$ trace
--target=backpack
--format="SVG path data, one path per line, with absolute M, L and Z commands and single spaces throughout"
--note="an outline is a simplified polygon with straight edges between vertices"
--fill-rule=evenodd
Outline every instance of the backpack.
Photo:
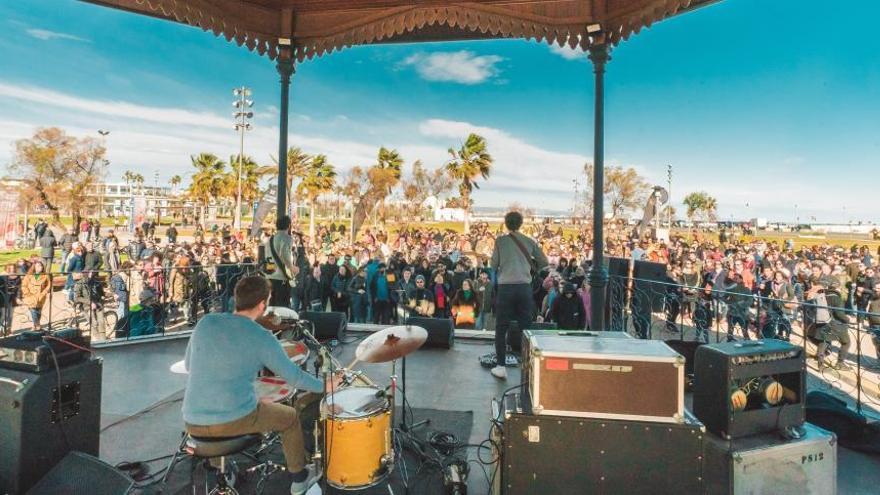
M 824 293 L 818 293 L 815 298 L 816 311 L 815 320 L 816 324 L 827 324 L 831 322 L 832 318 L 831 312 L 827 305 L 828 304 Z

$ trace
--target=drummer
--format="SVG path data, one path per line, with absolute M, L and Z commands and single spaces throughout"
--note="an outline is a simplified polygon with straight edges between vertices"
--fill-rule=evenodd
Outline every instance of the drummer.
M 334 385 L 311 376 L 291 362 L 278 340 L 254 321 L 264 313 L 270 297 L 271 287 L 268 281 L 258 276 L 250 276 L 241 279 L 234 288 L 234 313 L 212 313 L 204 316 L 195 327 L 187 348 L 185 361 L 189 374 L 183 404 L 183 416 L 188 434 L 198 437 L 226 437 L 273 431 L 279 432 L 288 469 L 292 477 L 291 494 L 303 495 L 320 477 L 313 464 L 306 467 L 302 428 L 295 408 L 284 405 L 258 401 L 253 385 L 259 371 L 266 367 L 287 381 L 291 387 L 315 393 L 331 390 Z

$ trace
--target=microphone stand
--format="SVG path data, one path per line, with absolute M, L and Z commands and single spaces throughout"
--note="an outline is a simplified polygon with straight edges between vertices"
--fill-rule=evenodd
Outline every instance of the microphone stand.
M 403 399 L 401 415 L 402 417 L 399 427 L 402 432 L 408 433 L 417 428 L 430 424 L 430 419 L 426 419 L 418 422 L 412 425 L 408 425 L 407 420 L 407 413 L 406 409 L 408 404 L 406 393 L 406 356 L 402 358 L 401 391 L 401 395 Z M 405 289 L 397 289 L 393 292 L 398 292 L 398 297 L 396 303 L 396 315 L 405 317 L 405 325 L 408 331 L 411 325 L 407 311 L 408 308 L 401 305 L 402 296 L 409 298 Z M 392 364 L 396 370 L 396 360 Z M 392 374 L 397 374 L 394 370 Z

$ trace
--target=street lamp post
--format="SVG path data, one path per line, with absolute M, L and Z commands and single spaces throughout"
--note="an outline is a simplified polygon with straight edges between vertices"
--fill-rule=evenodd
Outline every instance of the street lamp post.
M 238 160 L 238 168 L 237 191 L 234 226 L 238 230 L 242 229 L 241 219 L 242 197 L 242 175 L 243 159 L 244 137 L 245 131 L 250 130 L 253 126 L 247 121 L 253 117 L 253 112 L 248 110 L 253 106 L 253 101 L 249 99 L 252 93 L 249 88 L 243 86 L 233 90 L 233 94 L 237 99 L 232 103 L 236 110 L 232 115 L 236 118 L 234 129 L 240 133 L 240 150 Z

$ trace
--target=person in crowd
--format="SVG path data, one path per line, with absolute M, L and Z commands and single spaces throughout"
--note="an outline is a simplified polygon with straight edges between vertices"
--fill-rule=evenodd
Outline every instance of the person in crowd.
M 450 314 L 451 287 L 445 281 L 445 276 L 443 270 L 439 270 L 435 272 L 431 286 L 432 298 L 434 306 L 434 311 L 431 317 L 438 318 L 449 318 Z
M 480 299 L 474 289 L 474 282 L 470 279 L 463 279 L 461 289 L 458 290 L 450 301 L 451 313 L 454 322 L 455 328 L 470 329 L 475 328 L 477 317 L 480 313 Z
M 371 279 L 368 292 L 371 298 L 372 314 L 372 322 L 375 324 L 390 324 L 392 304 L 391 287 L 388 281 L 387 266 L 383 261 L 377 265 L 377 270 Z
M 178 255 L 175 259 L 173 268 L 170 271 L 168 283 L 168 293 L 171 313 L 179 315 L 188 314 L 188 305 L 192 288 L 190 281 L 189 267 L 191 261 L 189 257 L 182 255 Z
M 333 296 L 333 291 L 332 284 L 333 280 L 338 273 L 338 268 L 337 257 L 332 253 L 327 256 L 326 262 L 325 262 L 320 265 L 320 274 L 319 278 L 321 287 L 321 292 L 322 308 L 327 308 Z
M 583 330 L 586 326 L 586 317 L 583 302 L 577 294 L 577 290 L 573 283 L 568 282 L 563 287 L 562 294 L 554 299 L 548 314 L 548 320 L 556 323 L 558 329 L 573 330 Z
M 96 251 L 94 242 L 89 241 L 85 245 L 85 249 L 86 249 L 83 260 L 83 270 L 90 272 L 98 272 L 103 266 L 103 258 L 100 253 Z
M 474 284 L 474 288 L 478 299 L 480 310 L 475 324 L 475 328 L 481 330 L 494 330 L 493 312 L 494 300 L 494 285 L 490 279 L 488 271 L 482 270 Z
M 348 315 L 350 296 L 347 288 L 351 279 L 350 272 L 350 265 L 342 264 L 336 268 L 337 272 L 334 276 L 331 283 L 331 293 L 330 306 L 332 311 L 337 312 L 341 312 Z
M 408 306 L 411 312 L 420 317 L 433 317 L 435 309 L 434 306 L 434 293 L 427 287 L 426 278 L 420 274 L 415 278 L 416 289 L 410 299 Z
M 320 281 L 321 271 L 320 265 L 316 264 L 304 272 L 305 276 L 302 287 L 302 299 L 305 309 L 311 311 L 319 312 L 324 310 L 323 299 L 323 288 Z
M 106 320 L 103 311 L 104 304 L 103 285 L 95 272 L 74 272 L 73 302 L 78 308 L 88 328 L 93 341 L 104 340 L 106 335 Z
M 834 341 L 838 341 L 839 347 L 837 361 L 831 366 L 837 370 L 851 370 L 852 368 L 846 361 L 850 344 L 849 332 L 850 318 L 845 309 L 844 299 L 841 293 L 841 285 L 839 279 L 832 277 L 822 277 L 807 296 L 808 300 L 813 301 L 817 308 L 816 325 L 817 323 L 816 335 L 822 340 L 817 347 L 816 356 L 818 367 L 820 371 L 827 366 L 826 359 L 826 352 Z M 826 317 L 822 315 L 826 311 L 831 314 Z M 828 323 L 822 323 L 825 319 Z
M 736 326 L 740 327 L 742 333 L 743 339 L 750 340 L 749 331 L 749 310 L 753 301 L 753 296 L 752 292 L 746 285 L 743 277 L 741 273 L 734 271 L 726 284 L 723 299 L 728 306 L 727 321 L 727 335 L 728 341 L 734 340 L 734 331 Z
M 495 341 L 497 364 L 491 371 L 494 376 L 500 379 L 506 379 L 507 334 L 512 321 L 516 321 L 519 329 L 525 329 L 533 319 L 534 311 L 532 285 L 532 273 L 541 269 L 548 265 L 548 261 L 541 248 L 534 240 L 518 232 L 524 223 L 520 212 L 512 211 L 505 215 L 504 223 L 509 233 L 498 237 L 495 242 L 491 260 L 491 267 L 497 275 L 498 289 L 496 300 L 497 317 Z
M 176 228 L 175 223 L 172 222 L 166 231 L 166 236 L 169 244 L 173 245 L 177 243 L 178 235 L 178 231 Z
M 45 271 L 45 266 L 43 261 L 39 259 L 33 262 L 26 275 L 22 278 L 21 289 L 21 298 L 24 306 L 28 308 L 33 325 L 33 330 L 38 331 L 41 327 L 41 319 L 42 311 L 52 286 L 51 278 Z
M 368 303 L 366 281 L 366 269 L 363 267 L 357 269 L 356 274 L 352 277 L 347 286 L 347 290 L 351 303 L 351 310 L 352 322 L 357 323 L 366 323 Z
M 61 247 L 61 257 L 59 270 L 63 273 L 68 271 L 68 258 L 73 250 L 74 243 L 77 243 L 77 237 L 73 228 L 69 228 L 59 240 L 59 244 Z
M 124 317 L 128 315 L 130 306 L 130 292 L 132 284 L 132 273 L 133 264 L 128 259 L 120 265 L 120 269 L 114 273 L 110 280 L 109 285 L 113 295 L 113 298 L 117 305 L 116 309 L 117 321 L 121 321 Z
M 42 230 L 41 236 L 37 238 L 39 242 L 40 250 L 40 257 L 42 258 L 43 266 L 47 268 L 45 270 L 50 273 L 55 255 L 55 249 L 58 244 L 55 238 L 53 231 L 47 227 Z

